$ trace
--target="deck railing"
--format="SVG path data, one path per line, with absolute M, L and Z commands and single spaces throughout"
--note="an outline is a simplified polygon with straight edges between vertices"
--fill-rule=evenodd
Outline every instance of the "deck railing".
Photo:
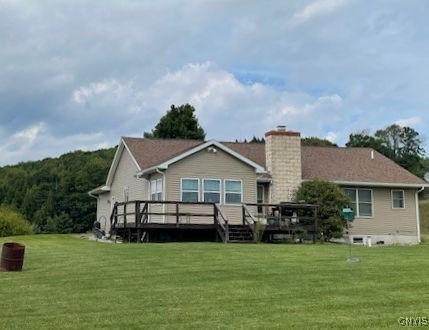
M 142 228 L 148 223 L 151 216 L 172 217 L 177 227 L 181 225 L 180 218 L 206 218 L 211 219 L 218 232 L 220 237 L 224 242 L 228 242 L 228 221 L 216 203 L 204 202 L 163 201 L 147 200 L 134 200 L 125 202 L 118 202 L 114 204 L 110 219 L 110 227 L 111 233 L 118 228 Z M 173 205 L 174 211 L 167 210 L 159 211 L 152 211 L 149 205 Z M 200 206 L 202 208 L 195 211 L 183 210 L 184 207 L 189 207 L 192 206 Z M 208 212 L 203 212 L 205 208 Z
M 227 243 L 229 239 L 229 225 L 228 221 L 217 204 L 214 204 L 214 220 L 217 230 L 218 233 L 223 242 Z
M 268 230 L 275 231 L 288 231 L 293 234 L 303 230 L 312 235 L 313 242 L 317 242 L 317 237 L 319 233 L 318 212 L 318 205 L 305 203 L 284 202 L 284 203 L 275 204 L 269 203 L 249 203 L 245 205 L 248 207 L 258 207 L 263 210 L 263 214 L 258 214 L 253 217 L 257 221 L 264 219 L 267 223 Z M 285 211 L 293 214 L 290 215 L 284 215 Z
M 248 230 L 251 232 L 253 240 L 256 241 L 257 237 L 256 232 L 256 224 L 257 220 L 255 218 L 252 214 L 248 207 L 248 204 L 243 204 L 242 207 L 242 223 L 243 225 L 248 227 Z

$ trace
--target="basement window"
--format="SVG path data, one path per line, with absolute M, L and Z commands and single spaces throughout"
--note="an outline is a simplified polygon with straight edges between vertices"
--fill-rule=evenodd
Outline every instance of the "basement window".
M 353 244 L 363 244 L 363 237 L 353 237 Z

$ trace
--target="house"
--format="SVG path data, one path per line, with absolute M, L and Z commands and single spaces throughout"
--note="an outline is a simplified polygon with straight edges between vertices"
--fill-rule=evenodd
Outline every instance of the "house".
M 109 231 L 112 211 L 117 203 L 132 201 L 153 201 L 145 206 L 145 224 L 151 228 L 181 223 L 205 225 L 213 224 L 213 218 L 199 214 L 205 203 L 214 203 L 225 220 L 230 226 L 245 224 L 244 212 L 254 219 L 262 208 L 255 204 L 274 204 L 292 201 L 294 193 L 303 181 L 319 178 L 339 184 L 352 200 L 356 218 L 349 233 L 350 238 L 357 242 L 364 241 L 369 235 L 374 243 L 395 244 L 415 244 L 420 242 L 419 211 L 419 195 L 428 184 L 373 149 L 359 148 L 315 147 L 302 146 L 300 133 L 286 130 L 284 125 L 265 133 L 265 143 L 246 143 L 171 139 L 121 138 L 105 184 L 91 191 L 90 195 L 97 198 L 97 219 L 102 230 Z M 140 217 L 141 222 L 140 203 L 135 210 Z M 188 219 L 192 214 L 201 216 L 196 219 Z M 124 209 L 125 218 L 132 211 Z M 170 201 L 181 201 L 183 205 L 174 204 Z

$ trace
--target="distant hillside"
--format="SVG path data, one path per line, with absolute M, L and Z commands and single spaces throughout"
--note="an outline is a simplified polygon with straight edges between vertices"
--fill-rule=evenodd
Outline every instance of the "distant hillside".
M 90 229 L 95 218 L 96 206 L 96 201 L 88 196 L 87 192 L 95 187 L 104 183 L 112 160 L 114 156 L 115 148 L 111 148 L 90 152 L 77 151 L 65 154 L 57 158 L 50 158 L 39 161 L 21 163 L 16 165 L 0 167 L 0 204 L 10 205 L 25 215 L 30 222 L 34 224 L 35 230 L 39 232 L 81 232 Z

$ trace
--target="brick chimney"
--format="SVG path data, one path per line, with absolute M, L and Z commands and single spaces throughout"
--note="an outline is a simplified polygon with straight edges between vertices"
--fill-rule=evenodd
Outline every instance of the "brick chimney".
M 295 192 L 301 184 L 302 179 L 301 156 L 301 134 L 298 132 L 287 131 L 285 126 L 278 126 L 277 129 L 269 131 L 265 135 L 265 141 L 266 165 L 268 170 L 272 177 L 272 183 L 270 188 L 271 202 L 274 203 L 292 201 Z

